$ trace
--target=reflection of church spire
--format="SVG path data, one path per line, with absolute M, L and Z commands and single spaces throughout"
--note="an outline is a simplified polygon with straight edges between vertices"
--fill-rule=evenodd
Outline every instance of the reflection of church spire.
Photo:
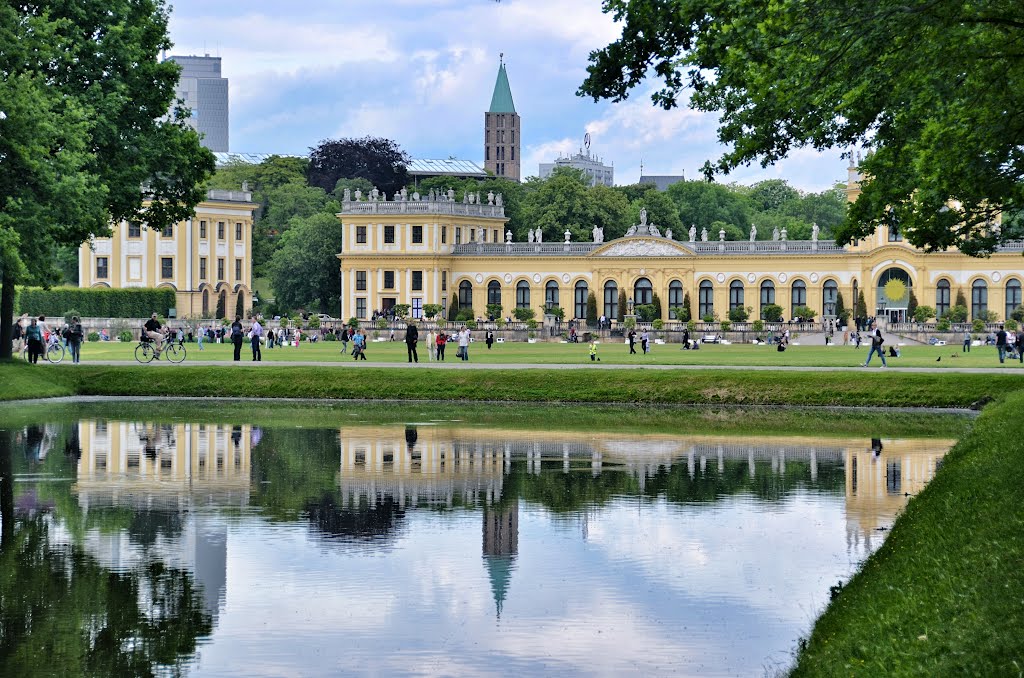
M 483 510 L 483 554 L 496 606 L 496 612 L 499 619 L 515 566 L 515 558 L 518 547 L 518 502 L 514 501 L 502 509 L 488 507 Z

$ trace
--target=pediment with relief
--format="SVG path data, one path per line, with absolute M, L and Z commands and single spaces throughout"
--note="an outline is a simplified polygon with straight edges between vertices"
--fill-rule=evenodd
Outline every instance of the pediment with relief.
M 593 253 L 593 256 L 610 257 L 661 257 L 670 256 L 674 257 L 691 255 L 688 251 L 670 241 L 663 239 L 643 239 L 629 238 L 613 242 Z

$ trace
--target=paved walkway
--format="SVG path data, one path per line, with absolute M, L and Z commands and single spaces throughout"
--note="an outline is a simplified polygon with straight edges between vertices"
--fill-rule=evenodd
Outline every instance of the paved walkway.
M 224 361 L 186 361 L 177 365 L 162 361 L 148 364 L 157 368 L 181 368 L 215 366 L 257 367 L 263 369 L 273 369 L 277 367 L 316 367 L 349 369 L 376 368 L 399 369 L 489 370 L 556 369 L 580 370 L 585 369 L 614 370 L 618 369 L 667 370 L 724 370 L 814 372 L 864 372 L 879 371 L 878 364 L 867 367 L 855 366 L 774 366 L 714 365 L 668 365 L 593 363 L 480 363 L 457 361 L 408 363 L 404 362 L 343 361 L 339 362 L 297 361 L 280 362 Z M 1024 376 L 1024 371 L 1015 364 L 1004 367 L 890 367 L 886 369 L 903 373 L 953 373 L 998 374 L 1016 373 Z M 85 365 L 123 366 L 140 364 L 134 361 L 88 361 Z

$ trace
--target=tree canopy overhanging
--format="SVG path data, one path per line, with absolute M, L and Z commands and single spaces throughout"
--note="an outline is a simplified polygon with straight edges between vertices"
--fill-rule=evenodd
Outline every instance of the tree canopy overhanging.
M 111 221 L 137 221 L 158 229 L 189 217 L 205 195 L 202 185 L 214 170 L 214 156 L 200 145 L 199 135 L 186 125 L 184 110 L 168 116 L 180 70 L 176 63 L 158 60 L 161 52 L 172 47 L 167 35 L 167 10 L 163 0 L 57 0 L 0 4 L 0 234 L 0 273 L 3 282 L 0 303 L 0 358 L 10 357 L 14 285 L 23 282 L 49 282 L 56 270 L 58 246 L 78 246 L 92 234 L 109 234 Z
M 590 55 L 589 73 L 578 94 L 621 102 L 652 73 L 662 84 L 651 96 L 655 104 L 672 109 L 688 94 L 690 108 L 720 114 L 718 137 L 730 150 L 703 168 L 708 177 L 757 162 L 766 167 L 800 148 L 862 148 L 869 151 L 859 166 L 863 190 L 836 235 L 840 244 L 865 237 L 883 223 L 897 223 L 908 242 L 932 251 L 955 246 L 970 255 L 986 255 L 1005 240 L 1021 238 L 1020 219 L 1004 220 L 1002 229 L 993 226 L 1000 214 L 1017 215 L 1024 207 L 1024 99 L 1024 24 L 1017 1 L 993 0 L 971 3 L 949 0 L 604 0 L 604 10 L 622 24 L 622 37 Z

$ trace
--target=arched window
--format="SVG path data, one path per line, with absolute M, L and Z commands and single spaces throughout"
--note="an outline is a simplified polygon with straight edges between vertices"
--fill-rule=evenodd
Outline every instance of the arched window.
M 806 284 L 801 280 L 796 280 L 792 283 L 791 290 L 791 306 L 790 317 L 795 317 L 796 315 L 795 309 L 802 306 L 806 306 Z
M 634 297 L 635 305 L 644 305 L 652 303 L 653 287 L 649 279 L 645 278 L 640 278 L 635 282 L 634 293 Z
M 669 286 L 668 302 L 670 319 L 676 319 L 676 315 L 673 309 L 683 307 L 684 295 L 682 283 L 678 280 L 673 280 Z
M 836 309 L 838 293 L 838 286 L 836 282 L 830 279 L 825 282 L 823 288 L 823 317 L 834 318 L 836 315 Z
M 1022 290 L 1020 281 L 1016 279 L 1011 279 L 1006 284 L 1005 320 L 1010 319 L 1014 310 L 1022 304 Z
M 950 308 L 950 296 L 951 290 L 949 280 L 943 279 L 937 283 L 936 292 L 936 318 L 940 318 L 948 312 Z
M 203 317 L 205 318 L 209 317 L 209 295 L 208 290 L 204 290 L 202 296 L 202 309 Z
M 712 282 L 705 280 L 699 284 L 699 301 L 698 314 L 702 320 L 705 316 L 714 316 L 714 292 Z
M 894 320 L 903 319 L 909 306 L 909 298 L 912 287 L 912 280 L 907 272 L 898 268 L 887 268 L 879 277 L 876 290 L 877 310 L 879 314 L 883 314 Z M 894 281 L 899 281 L 903 285 L 889 284 Z M 900 297 L 894 299 L 894 295 L 902 293 Z
M 559 306 L 559 287 L 556 281 L 551 280 L 546 283 L 545 290 L 545 308 L 548 309 Z
M 586 318 L 587 314 L 587 304 L 589 291 L 586 281 L 578 281 L 575 286 L 575 299 L 574 318 Z
M 776 292 L 774 282 L 770 280 L 766 280 L 762 282 L 760 289 L 760 304 L 761 308 L 760 312 L 760 316 L 762 320 L 765 318 L 765 307 L 769 305 L 774 305 L 776 298 L 775 294 Z
M 501 284 L 497 281 L 493 280 L 488 283 L 487 294 L 487 305 L 494 304 L 501 305 Z
M 972 319 L 985 319 L 981 317 L 987 312 L 987 299 L 988 295 L 987 284 L 984 280 L 979 279 L 974 282 L 972 286 Z
M 458 294 L 460 310 L 467 309 L 472 310 L 473 304 L 473 298 L 472 300 L 473 290 L 472 285 L 468 280 L 463 280 L 459 285 L 459 290 Z
M 853 311 L 853 314 L 856 318 L 857 314 L 857 306 L 859 299 L 859 288 L 858 283 L 856 279 L 852 280 L 852 291 L 853 297 L 851 301 L 851 307 Z
M 524 280 L 520 280 L 517 284 L 516 289 L 516 308 L 530 308 L 530 287 L 528 282 Z
M 617 284 L 613 281 L 607 281 L 604 287 L 604 309 L 603 313 L 608 320 L 616 319 L 618 315 L 618 291 Z
M 730 283 L 729 298 L 729 308 L 730 312 L 736 309 L 742 309 L 744 306 L 744 286 L 742 282 L 738 280 L 734 280 Z

